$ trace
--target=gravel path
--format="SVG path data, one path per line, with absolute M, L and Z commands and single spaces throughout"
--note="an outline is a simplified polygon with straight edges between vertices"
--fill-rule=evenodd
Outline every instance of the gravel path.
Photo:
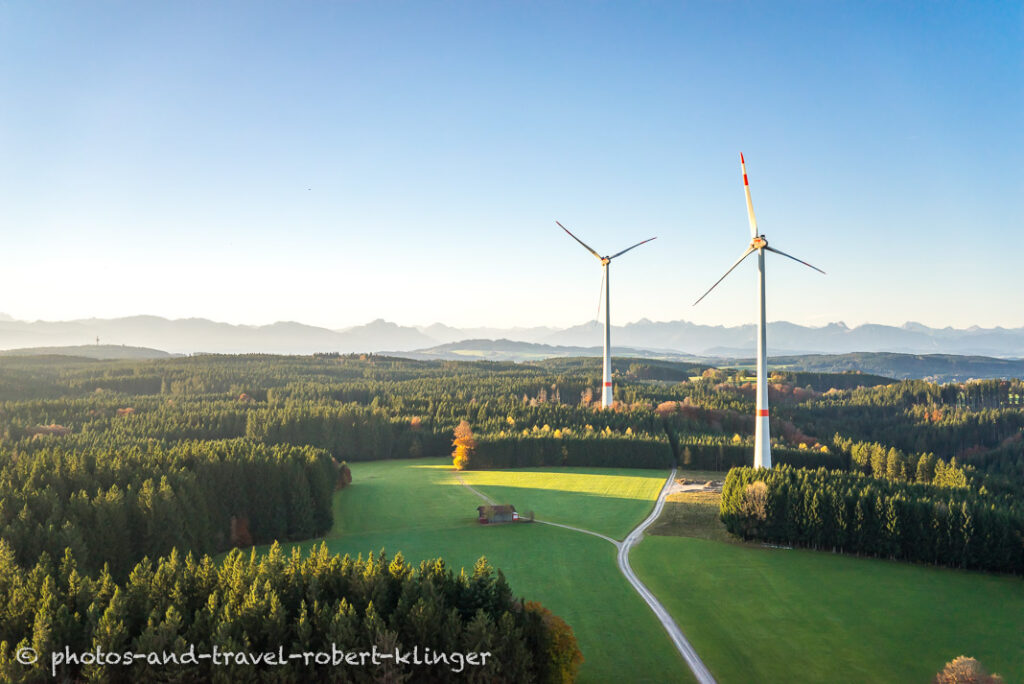
M 649 516 L 629 534 L 619 547 L 617 562 L 620 570 L 641 596 L 656 615 L 698 681 L 702 684 L 714 684 L 715 680 L 679 627 L 665 608 L 640 580 L 630 566 L 628 558 L 629 552 L 642 538 L 644 532 L 660 515 L 665 503 L 665 499 L 675 482 L 676 469 L 674 467 L 662 489 L 654 508 Z
M 587 534 L 601 538 L 611 543 L 617 547 L 620 547 L 622 543 L 612 538 L 597 532 L 581 528 L 563 524 L 537 519 L 535 519 L 535 522 L 563 528 L 578 532 Z
M 464 486 L 486 502 L 490 505 L 498 505 L 495 501 L 472 486 L 465 482 L 460 475 L 456 474 L 455 477 L 460 484 Z
M 624 541 L 620 542 L 600 533 L 577 527 L 538 519 L 536 522 L 559 527 L 601 538 L 615 545 L 618 549 L 617 563 L 621 572 L 649 606 L 666 630 L 674 644 L 700 684 L 715 684 L 715 680 L 679 627 L 665 608 L 640 580 L 630 566 L 628 558 L 629 552 L 642 538 L 644 532 L 660 515 L 669 492 L 674 489 L 676 470 L 674 467 L 659 495 L 651 514 L 635 528 L 629 534 Z M 482 499 L 493 505 L 494 501 L 456 475 L 458 481 Z

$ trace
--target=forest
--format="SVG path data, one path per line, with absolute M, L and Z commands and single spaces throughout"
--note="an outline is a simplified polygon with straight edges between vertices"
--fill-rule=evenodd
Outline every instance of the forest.
M 1024 513 L 1017 498 L 997 496 L 983 487 L 977 489 L 965 482 L 961 471 L 949 478 L 944 471 L 929 484 L 910 483 L 904 478 L 876 478 L 857 473 L 779 467 L 771 469 L 736 468 L 730 471 L 723 490 L 721 506 L 723 520 L 730 531 L 745 538 L 962 568 L 1024 575 Z
M 396 556 L 389 601 L 358 602 L 339 584 L 323 602 L 302 597 L 311 576 L 295 574 L 344 562 L 332 559 L 245 560 L 234 551 L 222 565 L 212 563 L 211 555 L 260 544 L 308 539 L 329 531 L 334 493 L 348 483 L 347 462 L 449 455 L 456 426 L 467 422 L 476 438 L 463 467 L 584 466 L 732 470 L 722 500 L 723 520 L 740 536 L 870 555 L 1019 574 L 1022 570 L 1024 463 L 1024 382 L 991 380 L 943 384 L 895 380 L 855 373 L 772 372 L 769 384 L 775 469 L 767 473 L 750 471 L 755 385 L 742 371 L 642 359 L 614 359 L 616 406 L 599 410 L 600 365 L 598 359 L 556 359 L 534 363 L 419 361 L 371 355 L 324 354 L 308 357 L 208 355 L 140 361 L 102 361 L 64 357 L 6 357 L 0 366 L 0 602 L 19 608 L 0 622 L 0 656 L 8 659 L 16 646 L 67 637 L 86 647 L 116 638 L 101 618 L 114 607 L 127 613 L 116 639 L 239 638 L 237 629 L 198 615 L 197 606 L 218 591 L 217 582 L 271 584 L 279 599 L 280 629 L 300 641 L 312 620 L 322 627 L 344 599 L 360 618 L 352 630 L 395 629 L 388 616 L 399 609 L 406 582 L 461 583 L 427 568 L 406 568 Z M 478 618 L 522 635 L 521 647 L 532 654 L 529 679 L 545 681 L 546 673 L 573 661 L 573 647 L 553 633 L 554 619 L 534 620 L 530 602 L 510 599 L 509 589 L 494 579 L 501 595 L 479 617 L 461 589 L 437 598 L 436 615 L 455 610 L 448 646 L 469 638 Z M 179 588 L 165 604 L 141 599 L 146 583 Z M 545 638 L 563 646 L 538 651 Z
M 371 676 L 366 670 L 317 660 L 314 655 L 336 653 L 340 644 L 351 653 L 377 648 L 386 654 L 421 649 L 426 664 L 416 668 L 416 682 L 447 682 L 455 671 L 471 682 L 566 682 L 581 659 L 568 626 L 538 603 L 517 600 L 502 575 L 481 559 L 470 574 L 452 572 L 440 558 L 411 566 L 398 553 L 391 560 L 382 554 L 356 559 L 329 554 L 323 545 L 304 558 L 297 551 L 285 556 L 276 544 L 264 555 L 234 551 L 217 565 L 209 557 L 179 556 L 176 551 L 158 561 L 140 560 L 126 580 L 118 581 L 104 570 L 94 577 L 80 574 L 70 550 L 56 565 L 44 557 L 27 573 L 17 572 L 7 545 L 0 541 L 0 570 L 7 609 L 0 617 L 0 674 L 5 681 L 232 682 L 253 680 L 253 666 L 232 656 L 224 660 L 200 659 L 168 667 L 135 654 L 211 654 L 215 644 L 222 653 L 311 654 L 286 666 L 271 664 L 260 681 L 291 682 L 343 682 L 402 681 L 402 666 L 387 660 Z M 61 653 L 61 662 L 42 659 L 28 670 L 14 658 L 15 652 L 26 647 L 37 653 Z M 466 656 L 490 653 L 477 667 L 466 667 Z M 104 654 L 103 663 L 71 654 Z

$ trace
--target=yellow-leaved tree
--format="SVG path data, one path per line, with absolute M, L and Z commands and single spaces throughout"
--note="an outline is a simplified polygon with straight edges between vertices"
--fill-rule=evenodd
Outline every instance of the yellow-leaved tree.
M 470 464 L 472 455 L 477 445 L 476 441 L 471 428 L 468 422 L 464 420 L 454 429 L 454 436 L 453 445 L 455 448 L 453 452 L 453 464 L 456 470 L 464 470 L 468 468 Z

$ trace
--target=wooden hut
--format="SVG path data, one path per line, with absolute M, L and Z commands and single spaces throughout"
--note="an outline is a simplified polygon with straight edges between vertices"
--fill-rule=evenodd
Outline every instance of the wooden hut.
M 514 505 L 483 505 L 477 507 L 478 513 L 478 521 L 482 524 L 512 522 L 519 518 Z

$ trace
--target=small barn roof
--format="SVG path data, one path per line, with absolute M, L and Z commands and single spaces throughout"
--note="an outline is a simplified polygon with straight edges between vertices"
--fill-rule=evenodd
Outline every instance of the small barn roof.
M 489 514 L 489 515 L 515 512 L 515 508 L 514 505 L 507 504 L 505 505 L 482 505 L 477 507 L 478 512 L 481 514 Z

